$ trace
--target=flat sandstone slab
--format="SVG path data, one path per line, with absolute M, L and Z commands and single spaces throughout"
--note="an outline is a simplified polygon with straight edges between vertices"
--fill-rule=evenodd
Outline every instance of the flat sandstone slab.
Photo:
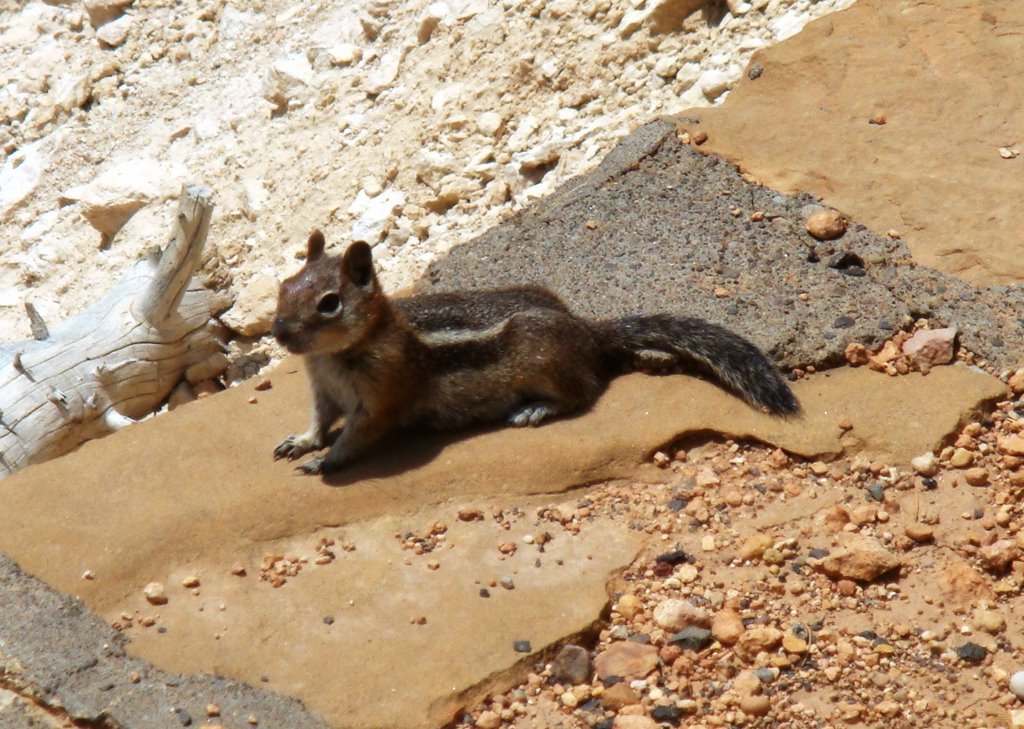
M 397 437 L 331 483 L 295 474 L 290 464 L 271 460 L 272 447 L 288 432 L 304 428 L 308 399 L 305 376 L 292 360 L 274 372 L 272 389 L 258 393 L 253 382 L 157 417 L 0 482 L 0 550 L 58 590 L 77 595 L 110 623 L 132 615 L 130 650 L 170 671 L 214 672 L 296 696 L 337 726 L 423 726 L 440 723 L 496 683 L 513 681 L 527 669 L 512 642 L 527 639 L 535 651 L 591 628 L 607 600 L 608 577 L 633 559 L 639 542 L 627 529 L 593 522 L 572 536 L 556 523 L 536 521 L 536 506 L 577 485 L 620 477 L 653 478 L 661 474 L 646 463 L 655 448 L 684 434 L 714 432 L 759 439 L 813 459 L 863 447 L 869 456 L 895 463 L 936 447 L 970 413 L 1003 391 L 997 380 L 961 366 L 934 369 L 930 375 L 892 378 L 863 369 L 842 369 L 795 383 L 806 415 L 786 422 L 757 412 L 707 382 L 685 376 L 620 378 L 589 414 L 531 429 L 502 429 L 459 435 Z M 257 576 L 267 554 L 308 561 L 278 589 Z M 524 509 L 507 532 L 489 516 L 494 505 Z M 141 589 L 155 579 L 165 585 L 170 602 L 149 606 Z M 455 516 L 460 503 L 479 503 L 487 519 L 462 524 Z M 411 535 L 436 548 L 421 555 L 403 549 L 395 534 Z M 320 539 L 335 539 L 330 564 L 315 565 Z M 555 538 L 542 551 L 522 538 L 547 531 Z M 437 520 L 449 527 L 441 541 L 429 535 Z M 199 577 L 198 596 L 181 584 L 189 576 Z M 246 567 L 246 577 L 228 574 L 237 561 Z M 488 586 L 510 576 L 516 589 Z M 518 545 L 512 556 L 498 551 L 503 542 Z M 838 424 L 845 419 L 855 426 L 845 437 Z M 155 618 L 155 627 L 139 627 L 143 618 Z
M 0 665 L 4 666 L 0 695 L 0 729 L 20 729 L 64 726 L 115 727 L 161 727 L 194 723 L 206 714 L 206 706 L 214 702 L 219 708 L 218 722 L 230 727 L 249 726 L 253 717 L 259 726 L 298 729 L 325 729 L 328 725 L 293 698 L 282 697 L 264 689 L 212 676 L 185 676 L 158 671 L 144 661 L 125 655 L 126 637 L 70 596 L 60 594 L 23 572 L 8 556 L 0 554 Z
M 729 158 L 761 183 L 784 192 L 809 191 L 875 231 L 899 230 L 917 262 L 980 284 L 1010 284 L 1024 280 L 1024 241 L 1019 233 L 1019 202 L 1024 196 L 1024 156 L 1014 155 L 1024 150 L 1024 93 L 1011 60 L 1024 55 L 1024 4 L 1016 0 L 923 0 L 911 3 L 888 0 L 860 0 L 848 9 L 810 23 L 801 33 L 755 55 L 748 72 L 719 108 L 687 110 L 684 128 L 709 134 L 703 149 Z

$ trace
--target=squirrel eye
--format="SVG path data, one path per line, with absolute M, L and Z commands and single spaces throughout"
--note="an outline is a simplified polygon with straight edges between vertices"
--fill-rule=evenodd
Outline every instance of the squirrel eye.
M 322 314 L 328 315 L 337 313 L 339 311 L 341 303 L 338 294 L 330 293 L 323 296 L 319 301 L 317 305 L 317 310 Z

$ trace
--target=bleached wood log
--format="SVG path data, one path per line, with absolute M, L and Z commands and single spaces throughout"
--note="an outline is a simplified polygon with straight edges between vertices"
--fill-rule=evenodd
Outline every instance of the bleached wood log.
M 213 206 L 211 190 L 197 184 L 182 189 L 173 239 L 166 248 L 135 264 L 99 302 L 49 330 L 47 338 L 0 345 L 0 479 L 21 467 L 66 453 L 87 440 L 108 434 L 154 411 L 167 397 L 189 366 L 223 355 L 224 344 L 218 336 L 221 328 L 214 318 L 231 304 L 229 294 L 206 289 L 192 279 L 205 242 Z M 36 313 L 32 328 L 35 336 L 46 335 L 46 327 Z

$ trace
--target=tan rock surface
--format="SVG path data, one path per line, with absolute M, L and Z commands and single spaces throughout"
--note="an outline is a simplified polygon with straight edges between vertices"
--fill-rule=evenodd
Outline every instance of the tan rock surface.
M 65 592 L 78 595 L 111 623 L 132 616 L 132 652 L 172 671 L 219 673 L 300 698 L 334 725 L 415 727 L 445 724 L 455 711 L 499 686 L 521 680 L 529 667 L 512 642 L 529 639 L 534 652 L 591 629 L 607 601 L 606 584 L 613 572 L 633 560 L 639 539 L 625 527 L 601 520 L 574 537 L 552 525 L 553 539 L 540 550 L 521 538 L 537 530 L 531 520 L 506 531 L 493 521 L 462 523 L 446 489 L 399 479 L 393 491 L 376 480 L 339 489 L 293 474 L 290 464 L 274 463 L 269 453 L 284 424 L 301 424 L 306 399 L 303 376 L 276 377 L 274 389 L 258 393 L 258 405 L 247 404 L 254 383 L 123 431 L 124 437 L 93 442 L 68 457 L 34 467 L 2 483 L 7 495 L 0 549 L 14 556 L 25 569 Z M 446 538 L 434 552 L 418 556 L 402 549 L 395 533 L 425 534 L 437 520 L 447 524 Z M 500 495 L 502 480 L 479 487 L 470 467 L 459 477 L 444 467 L 439 478 L 456 492 Z M 268 554 L 302 567 L 277 590 L 259 577 Z M 157 578 L 167 586 L 167 604 L 150 605 L 142 588 Z M 314 547 L 321 538 L 335 538 L 335 561 L 320 566 Z M 514 578 L 515 590 L 491 586 L 489 599 L 478 592 L 507 573 Z M 201 582 L 198 596 L 178 585 L 194 574 Z M 520 544 L 515 554 L 503 556 L 496 547 L 509 539 Z M 533 514 L 529 502 L 518 496 L 512 504 Z M 244 577 L 231 574 L 236 561 L 246 568 Z M 95 579 L 82 580 L 86 568 Z
M 895 459 L 933 449 L 980 402 L 1002 391 L 998 381 L 962 367 L 939 368 L 930 375 L 892 378 L 865 370 L 846 369 L 795 383 L 806 414 L 787 423 L 755 412 L 717 388 L 695 378 L 630 376 L 617 380 L 591 413 L 534 429 L 396 438 L 330 484 L 294 474 L 291 464 L 271 460 L 271 449 L 285 434 L 304 428 L 308 402 L 305 377 L 291 360 L 270 376 L 274 387 L 259 392 L 252 381 L 88 444 L 64 458 L 34 466 L 0 483 L 0 547 L 31 573 L 74 595 L 112 622 L 132 618 L 132 651 L 173 671 L 214 671 L 271 688 L 298 697 L 330 720 L 408 726 L 440 723 L 466 703 L 527 670 L 511 641 L 529 639 L 535 652 L 591 627 L 607 600 L 606 579 L 633 559 L 638 539 L 623 525 L 587 523 L 575 537 L 554 524 L 544 552 L 521 539 L 540 530 L 533 518 L 538 496 L 621 475 L 655 479 L 664 472 L 644 464 L 653 448 L 683 433 L 714 431 L 761 439 L 813 458 L 863 446 L 872 457 Z M 459 507 L 470 500 L 491 516 L 494 505 L 519 506 L 527 516 L 504 530 L 489 516 L 483 521 L 459 521 Z M 445 522 L 444 537 L 425 555 L 403 550 L 395 534 L 429 535 L 437 521 Z M 168 605 L 149 606 L 141 588 L 157 579 L 168 587 Z M 335 539 L 334 559 L 320 565 L 320 539 Z M 179 586 L 191 575 L 200 579 L 199 595 Z M 856 424 L 840 443 L 838 422 L 847 419 Z M 506 574 L 514 579 L 513 591 L 494 586 Z M 506 556 L 497 547 L 506 542 L 518 547 Z M 477 595 L 490 584 L 490 599 Z
M 861 0 L 848 9 L 811 23 L 799 34 L 753 57 L 764 70 L 754 81 L 745 75 L 720 107 L 685 112 L 700 123 L 684 125 L 690 131 L 702 130 L 709 136 L 701 149 L 727 156 L 763 184 L 782 191 L 807 191 L 877 232 L 899 231 L 918 262 L 978 283 L 1010 283 L 1024 279 L 1024 242 L 1019 234 L 1017 206 L 1024 193 L 1024 157 L 1000 154 L 1000 149 L 1020 147 L 1024 137 L 1023 95 L 1011 59 L 1021 57 L 1024 6 L 1016 0 L 994 0 L 981 5 L 970 0 L 926 0 L 910 4 L 879 0 Z

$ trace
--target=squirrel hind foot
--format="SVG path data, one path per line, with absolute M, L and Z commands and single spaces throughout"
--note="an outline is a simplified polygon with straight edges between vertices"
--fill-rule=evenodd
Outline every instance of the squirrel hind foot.
M 508 422 L 512 425 L 517 427 L 534 426 L 540 425 L 546 418 L 559 414 L 559 410 L 554 404 L 547 402 L 534 402 L 526 405 L 514 411 L 509 417 Z
M 323 467 L 326 460 L 323 456 L 317 456 L 295 467 L 295 470 L 308 476 L 315 476 L 327 473 L 327 470 Z
M 326 458 L 319 456 L 309 459 L 296 467 L 296 470 L 306 475 L 319 475 L 325 473 L 324 464 Z

